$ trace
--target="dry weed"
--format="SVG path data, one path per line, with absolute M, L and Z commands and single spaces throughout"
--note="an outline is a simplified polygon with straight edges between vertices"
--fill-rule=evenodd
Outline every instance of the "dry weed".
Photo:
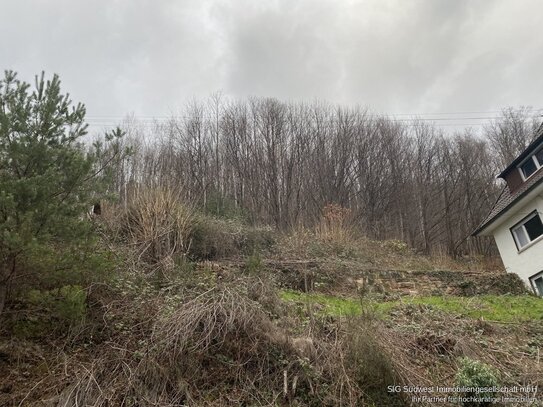
M 117 338 L 102 346 L 90 365 L 80 365 L 73 384 L 61 393 L 57 406 L 83 405 L 88 406 L 131 405 L 168 406 L 191 405 L 238 405 L 245 402 L 261 405 L 268 405 L 283 397 L 283 372 L 287 371 L 290 383 L 295 376 L 298 388 L 302 388 L 307 383 L 300 362 L 299 342 L 292 341 L 285 333 L 277 328 L 259 303 L 248 298 L 241 284 L 230 286 L 217 286 L 172 309 L 152 314 L 147 308 L 147 319 L 141 322 L 144 327 L 150 319 L 155 319 L 152 328 L 139 334 L 135 328 L 131 329 L 130 338 Z
M 323 214 L 320 223 L 315 227 L 317 237 L 324 241 L 339 244 L 349 242 L 353 239 L 353 231 L 351 223 L 351 210 L 336 204 L 328 204 L 323 209 Z
M 122 227 L 128 238 L 129 242 L 137 251 L 139 260 L 152 265 L 170 265 L 175 255 L 185 255 L 191 246 L 189 238 L 194 220 L 194 212 L 191 206 L 182 201 L 179 193 L 171 189 L 155 189 L 142 189 L 135 195 L 123 214 L 121 219 Z

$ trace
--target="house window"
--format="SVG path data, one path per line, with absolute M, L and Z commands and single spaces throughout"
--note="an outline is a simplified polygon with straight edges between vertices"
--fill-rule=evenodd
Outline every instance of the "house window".
M 525 162 L 525 163 L 520 166 L 521 170 L 525 179 L 529 178 L 532 174 L 536 172 L 537 168 L 537 166 L 532 156 L 530 159 Z
M 530 281 L 534 290 L 536 294 L 543 297 L 543 272 L 542 272 L 540 273 L 539 273 L 534 276 L 530 277 Z
M 519 167 L 522 177 L 524 181 L 526 180 L 538 170 L 543 167 L 543 148 L 540 148 L 536 153 L 532 155 L 522 163 Z
M 543 166 L 543 148 L 541 148 L 535 155 L 536 157 L 540 167 Z
M 543 235 L 543 224 L 539 215 L 537 211 L 535 211 L 525 218 L 518 224 L 514 226 L 511 230 L 518 249 L 520 250 Z

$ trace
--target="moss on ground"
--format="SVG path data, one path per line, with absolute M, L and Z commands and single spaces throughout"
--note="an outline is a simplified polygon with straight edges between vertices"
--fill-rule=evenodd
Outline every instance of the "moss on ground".
M 380 315 L 386 316 L 391 311 L 408 304 L 424 305 L 452 314 L 473 318 L 483 318 L 490 321 L 509 322 L 515 322 L 543 320 L 543 299 L 534 296 L 526 295 L 515 296 L 511 295 L 488 295 L 471 297 L 441 296 L 405 297 L 396 301 L 370 301 L 354 298 L 346 298 L 316 293 L 304 293 L 292 290 L 285 290 L 280 293 L 282 300 L 302 304 L 316 304 L 320 306 L 319 312 L 326 315 L 337 316 L 357 315 L 369 307 Z

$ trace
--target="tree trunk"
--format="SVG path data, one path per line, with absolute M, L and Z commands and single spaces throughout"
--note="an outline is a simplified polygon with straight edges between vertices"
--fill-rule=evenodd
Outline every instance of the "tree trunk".
M 4 308 L 7 297 L 9 287 L 13 277 L 14 277 L 16 268 L 16 260 L 17 254 L 10 256 L 6 256 L 6 264 L 11 263 L 11 267 L 7 268 L 5 266 L 0 268 L 0 315 L 1 317 Z
M 5 303 L 7 294 L 7 290 L 8 286 L 7 287 L 7 282 L 0 282 L 0 317 L 2 314 Z

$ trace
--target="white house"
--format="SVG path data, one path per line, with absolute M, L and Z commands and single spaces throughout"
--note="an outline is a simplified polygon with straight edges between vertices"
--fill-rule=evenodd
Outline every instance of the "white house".
M 487 217 L 472 235 L 493 235 L 507 272 L 515 273 L 538 295 L 543 296 L 543 145 L 543 126 L 539 129 L 537 138 L 499 175 L 507 184 L 493 208 Z

